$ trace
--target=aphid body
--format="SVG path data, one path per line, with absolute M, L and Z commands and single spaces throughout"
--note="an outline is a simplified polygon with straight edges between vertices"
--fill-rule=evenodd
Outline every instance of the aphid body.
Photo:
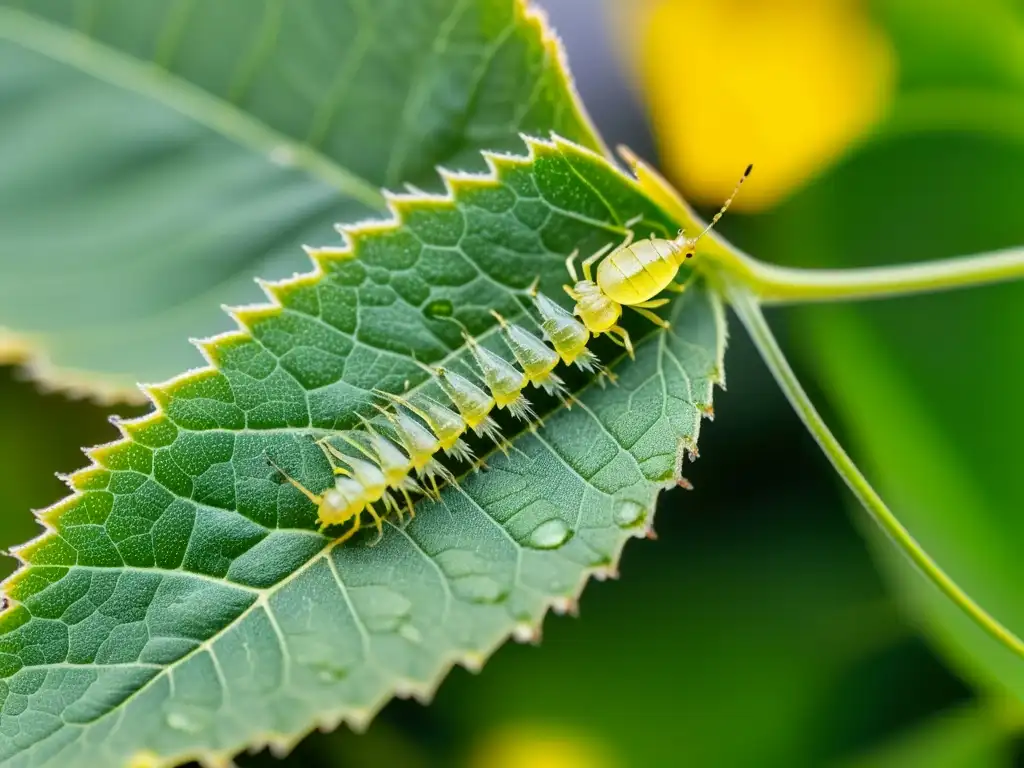
M 445 368 L 438 368 L 430 372 L 436 375 L 436 380 L 446 395 L 453 403 L 468 426 L 479 436 L 485 436 L 498 443 L 502 440 L 497 425 L 489 415 L 496 405 L 494 398 L 467 378 Z
M 535 306 L 541 317 L 541 327 L 545 336 L 565 365 L 575 364 L 582 369 L 591 370 L 597 365 L 596 357 L 587 347 L 591 337 L 591 331 L 573 315 L 545 295 L 537 293 L 535 287 L 532 292 Z
M 676 282 L 676 277 L 683 262 L 694 255 L 697 243 L 718 221 L 731 204 L 744 180 L 749 176 L 753 166 L 748 166 L 732 193 L 705 229 L 694 238 L 687 238 L 682 231 L 673 239 L 651 238 L 635 242 L 632 228 L 640 218 L 627 221 L 626 237 L 618 247 L 607 245 L 582 262 L 583 279 L 579 278 L 575 267 L 576 251 L 568 257 L 566 265 L 574 284 L 565 286 L 565 290 L 576 302 L 574 312 L 593 335 L 605 333 L 632 354 L 632 344 L 628 334 L 618 323 L 623 307 L 630 307 L 656 324 L 668 328 L 668 323 L 649 310 L 668 304 L 668 299 L 654 299 L 658 294 L 667 289 L 677 292 L 685 291 L 686 285 Z M 594 276 L 591 266 L 602 257 Z
M 527 375 L 500 356 L 480 344 L 467 333 L 463 333 L 465 338 L 483 379 L 490 392 L 497 407 L 506 409 L 517 418 L 527 420 L 534 415 L 522 392 L 529 382 Z
M 564 391 L 564 383 L 553 371 L 560 361 L 559 354 L 534 335 L 517 325 L 509 322 L 497 312 L 491 312 L 500 324 L 506 342 L 530 383 L 546 390 L 550 395 Z
M 317 506 L 318 521 L 323 528 L 352 521 L 350 528 L 337 539 L 342 542 L 352 537 L 361 528 L 363 511 L 367 512 L 371 515 L 378 530 L 378 541 L 383 533 L 383 523 L 381 518 L 367 500 L 367 488 L 363 483 L 344 472 L 336 478 L 334 486 L 319 494 L 313 493 L 271 461 L 270 463 L 297 489 Z

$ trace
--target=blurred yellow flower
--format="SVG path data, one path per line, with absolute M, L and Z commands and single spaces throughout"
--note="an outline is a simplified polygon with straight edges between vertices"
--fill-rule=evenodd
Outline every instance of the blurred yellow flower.
M 646 5 L 620 0 L 619 12 L 639 13 L 636 37 L 628 42 L 646 94 L 663 167 L 695 201 L 716 205 L 731 189 L 748 161 L 755 164 L 755 172 L 735 207 L 755 211 L 773 205 L 837 157 L 881 117 L 890 100 L 895 78 L 895 58 L 887 38 L 871 21 L 863 4 L 855 0 L 650 0 Z
M 477 745 L 468 764 L 469 768 L 612 768 L 617 764 L 603 747 L 584 736 L 554 727 L 527 725 L 508 725 L 490 733 Z

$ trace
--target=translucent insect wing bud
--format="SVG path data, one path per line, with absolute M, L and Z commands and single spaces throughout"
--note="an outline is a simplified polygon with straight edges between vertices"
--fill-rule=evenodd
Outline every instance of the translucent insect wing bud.
M 476 343 L 470 343 L 470 349 L 481 371 L 481 375 L 491 392 L 497 405 L 501 407 L 506 407 L 518 399 L 522 390 L 527 385 L 527 378 L 525 374 L 503 358 Z
M 545 378 L 557 365 L 559 361 L 559 355 L 541 340 L 518 325 L 510 324 L 504 328 L 504 335 L 513 354 L 530 380 L 537 384 L 537 378 Z
M 590 340 L 590 333 L 587 327 L 566 310 L 543 294 L 537 294 L 534 298 L 535 305 L 542 318 L 541 326 L 546 336 L 566 365 L 572 364 L 586 351 L 586 347 Z
M 456 407 L 470 428 L 476 429 L 486 421 L 495 404 L 495 400 L 490 395 L 463 376 L 445 369 L 440 369 L 438 378 L 438 382 L 445 393 Z
M 433 456 L 440 448 L 440 444 L 435 436 L 406 411 L 402 408 L 396 407 L 392 420 L 397 435 L 409 454 L 412 464 L 417 470 L 421 470 L 432 460 Z
M 370 436 L 371 446 L 379 461 L 379 465 L 386 478 L 388 486 L 394 488 L 399 487 L 407 476 L 412 466 L 412 461 L 405 453 L 389 440 L 381 435 L 372 432 Z

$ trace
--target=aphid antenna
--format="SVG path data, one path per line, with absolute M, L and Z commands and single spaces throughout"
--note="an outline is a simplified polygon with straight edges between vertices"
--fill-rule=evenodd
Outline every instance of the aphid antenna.
M 720 209 L 714 216 L 708 225 L 694 238 L 688 241 L 690 245 L 695 244 L 702 238 L 714 227 L 728 209 L 736 197 L 742 185 L 752 172 L 753 164 L 748 164 L 744 172 L 735 186 L 733 190 Z
M 319 507 L 322 501 L 321 497 L 313 493 L 298 481 L 293 478 L 282 468 L 271 459 L 268 453 L 264 450 L 263 455 L 264 459 L 292 485 L 306 496 L 308 499 Z
M 438 376 L 442 368 L 438 366 L 433 367 L 421 361 L 414 357 L 413 362 L 426 373 L 432 377 Z
M 506 319 L 499 313 L 495 310 L 491 308 L 490 314 L 496 319 L 500 326 L 500 327 L 504 329 L 508 327 L 508 323 Z

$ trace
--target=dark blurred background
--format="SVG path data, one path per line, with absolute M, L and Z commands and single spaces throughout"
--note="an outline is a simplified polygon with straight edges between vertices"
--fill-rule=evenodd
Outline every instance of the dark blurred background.
M 362 737 L 345 731 L 309 737 L 285 763 L 306 766 L 464 766 L 468 768 L 614 768 L 618 766 L 1008 766 L 1022 764 L 1016 738 L 1024 711 L 999 681 L 999 666 L 946 624 L 942 612 L 875 538 L 734 322 L 727 366 L 729 389 L 716 395 L 717 421 L 704 424 L 700 459 L 687 469 L 696 490 L 665 493 L 657 517 L 658 541 L 629 544 L 618 581 L 589 586 L 578 618 L 548 617 L 540 647 L 508 645 L 476 676 L 455 668 L 431 707 L 395 700 Z M 747 162 L 756 162 L 755 175 L 720 229 L 759 259 L 809 266 L 867 265 L 962 254 L 1024 243 L 1024 4 L 1006 1 L 702 0 L 543 0 L 551 21 L 564 40 L 583 100 L 609 144 L 625 143 L 659 167 L 705 210 L 714 208 Z M 1005 559 L 985 547 L 1022 551 L 1024 497 L 1018 481 L 1024 420 L 1024 292 L 1010 285 L 963 294 L 838 308 L 773 311 L 770 315 L 815 399 L 899 513 L 937 554 L 952 556 L 969 582 L 976 564 Z M 115 438 L 104 407 L 44 393 L 10 367 L 0 369 L 0 509 L 6 510 L 0 545 L 11 546 L 36 532 L 27 510 L 49 505 L 63 493 L 53 470 L 70 471 L 86 463 L 77 448 Z M 971 585 L 985 595 L 1004 589 L 1019 613 L 1019 563 L 1009 557 L 1002 572 L 981 571 Z M 261 754 L 241 761 L 249 766 L 279 764 Z

